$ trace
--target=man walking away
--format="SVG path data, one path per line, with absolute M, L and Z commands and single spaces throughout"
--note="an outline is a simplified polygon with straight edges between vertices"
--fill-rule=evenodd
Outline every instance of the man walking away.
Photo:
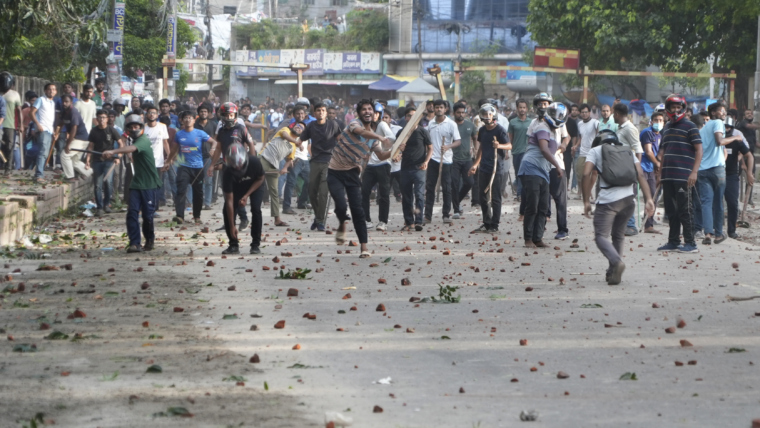
M 516 102 L 517 117 L 513 118 L 509 123 L 509 140 L 512 145 L 511 153 L 513 166 L 516 173 L 519 172 L 522 159 L 527 149 L 527 133 L 531 120 L 527 117 L 528 107 L 528 101 L 520 97 Z M 520 202 L 522 193 L 522 184 L 518 175 L 515 179 L 517 195 L 515 200 Z
M 619 285 L 626 266 L 622 260 L 626 224 L 635 209 L 635 199 L 632 181 L 637 180 L 644 195 L 647 215 L 654 215 L 654 204 L 644 175 L 637 158 L 618 139 L 616 134 L 606 131 L 600 138 L 600 145 L 589 150 L 584 168 L 582 185 L 585 217 L 591 218 L 590 192 L 594 184 L 592 169 L 599 171 L 600 192 L 596 201 L 596 209 L 593 220 L 596 245 L 609 262 L 606 277 L 608 285 Z M 615 178 L 619 180 L 608 183 L 605 178 Z

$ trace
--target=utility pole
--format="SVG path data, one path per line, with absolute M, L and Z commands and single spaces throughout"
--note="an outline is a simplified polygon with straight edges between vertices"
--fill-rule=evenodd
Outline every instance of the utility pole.
M 207 59 L 211 60 L 214 59 L 214 50 L 211 33 L 211 24 L 212 18 L 210 8 L 210 1 L 206 0 L 206 15 L 204 20 L 207 30 L 205 45 Z M 213 65 L 208 64 L 208 76 L 207 81 L 209 89 L 209 100 L 212 97 L 216 98 L 213 91 Z M 215 101 L 210 100 L 212 103 Z
M 754 78 L 754 109 L 756 117 L 760 114 L 760 14 L 758 17 L 757 43 L 756 58 L 756 70 Z
M 418 49 L 419 65 L 418 63 L 419 71 L 419 76 L 423 78 L 424 72 L 423 67 L 422 52 L 421 29 L 421 18 L 423 11 L 422 4 L 422 0 L 417 0 L 417 8 L 416 12 L 417 18 L 418 40 Z

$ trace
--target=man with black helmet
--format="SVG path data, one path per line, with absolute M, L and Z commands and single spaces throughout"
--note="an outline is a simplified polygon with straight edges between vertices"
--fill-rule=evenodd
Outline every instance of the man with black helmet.
M 622 261 L 623 247 L 626 229 L 626 223 L 633 213 L 635 208 L 634 188 L 629 184 L 618 186 L 612 186 L 605 182 L 603 173 L 605 166 L 604 145 L 624 146 L 615 133 L 606 130 L 599 134 L 599 145 L 587 151 L 581 183 L 584 205 L 584 214 L 587 218 L 591 218 L 590 193 L 595 181 L 593 171 L 599 171 L 600 192 L 596 200 L 596 209 L 593 220 L 596 245 L 609 262 L 609 266 L 606 273 L 606 278 L 608 285 L 619 285 L 626 266 Z M 654 205 L 647 182 L 640 165 L 638 158 L 631 153 L 621 154 L 630 156 L 630 162 L 634 165 L 638 182 L 644 195 L 646 206 L 645 210 L 648 216 L 654 215 Z M 607 161 L 612 162 L 611 158 Z
M 265 173 L 258 157 L 245 151 L 244 146 L 237 141 L 228 145 L 225 152 L 225 166 L 222 179 L 222 188 L 224 195 L 224 203 L 223 212 L 224 226 L 229 242 L 228 248 L 224 250 L 221 254 L 239 254 L 239 242 L 238 229 L 235 225 L 234 216 L 240 207 L 244 210 L 248 198 L 250 197 L 252 219 L 251 228 L 252 241 L 250 250 L 250 254 L 259 254 L 262 228 L 262 217 L 261 206 L 265 190 L 262 185 L 265 178 Z
M 693 227 L 694 221 L 694 211 L 692 200 L 695 196 L 694 188 L 698 177 L 698 172 L 702 157 L 702 142 L 699 131 L 693 123 L 685 117 L 686 103 L 685 98 L 678 94 L 672 94 L 665 100 L 666 112 L 671 121 L 663 128 L 661 144 L 657 159 L 661 165 L 658 180 L 662 186 L 665 211 L 669 221 L 668 243 L 659 247 L 657 251 L 675 251 L 687 253 L 698 253 L 698 249 L 695 240 Z M 680 245 L 681 227 L 685 244 Z
M 144 122 L 142 116 L 135 114 L 130 114 L 125 119 L 126 133 L 132 140 L 132 144 L 113 150 L 103 151 L 102 158 L 107 160 L 118 154 L 132 154 L 132 163 L 134 171 L 128 194 L 127 229 L 129 240 L 128 253 L 134 253 L 153 250 L 155 238 L 153 217 L 158 205 L 158 201 L 161 183 L 155 164 L 154 151 L 150 140 L 144 132 Z M 142 215 L 142 232 L 146 240 L 145 245 L 141 247 L 141 240 L 139 219 L 140 211 Z
M 210 205 L 215 201 L 216 197 L 215 191 L 216 187 L 214 185 L 215 177 L 209 177 L 208 172 L 209 168 L 213 170 L 213 166 L 209 160 L 211 157 L 211 143 L 207 141 L 204 145 L 203 150 L 204 169 L 203 174 L 204 204 L 203 209 L 207 210 L 211 209 Z M 215 136 L 217 125 L 216 121 L 212 119 L 213 110 L 213 106 L 206 102 L 201 104 L 197 109 L 198 116 L 195 122 L 194 128 L 201 130 L 210 136 Z

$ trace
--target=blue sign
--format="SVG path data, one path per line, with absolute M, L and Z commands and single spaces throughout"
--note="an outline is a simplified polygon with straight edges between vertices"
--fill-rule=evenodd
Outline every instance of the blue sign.
M 176 69 L 174 69 L 173 72 L 173 80 L 180 80 L 180 71 Z
M 125 2 L 115 2 L 114 15 L 113 30 L 120 30 L 123 34 L 125 23 Z M 113 42 L 113 50 L 114 58 L 119 59 L 123 59 L 123 47 L 122 42 Z
M 177 19 L 176 14 L 168 18 L 167 38 L 166 47 L 166 53 L 169 58 L 176 58 L 176 43 L 177 23 Z

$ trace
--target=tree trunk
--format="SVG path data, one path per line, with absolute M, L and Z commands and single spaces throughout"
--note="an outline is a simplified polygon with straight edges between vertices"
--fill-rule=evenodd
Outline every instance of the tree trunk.
M 752 71 L 746 72 L 739 71 L 737 74 L 737 78 L 735 82 L 735 95 L 734 95 L 737 108 L 740 112 L 747 108 L 752 106 L 753 102 L 750 98 L 751 93 L 748 88 L 749 80 L 753 75 Z

